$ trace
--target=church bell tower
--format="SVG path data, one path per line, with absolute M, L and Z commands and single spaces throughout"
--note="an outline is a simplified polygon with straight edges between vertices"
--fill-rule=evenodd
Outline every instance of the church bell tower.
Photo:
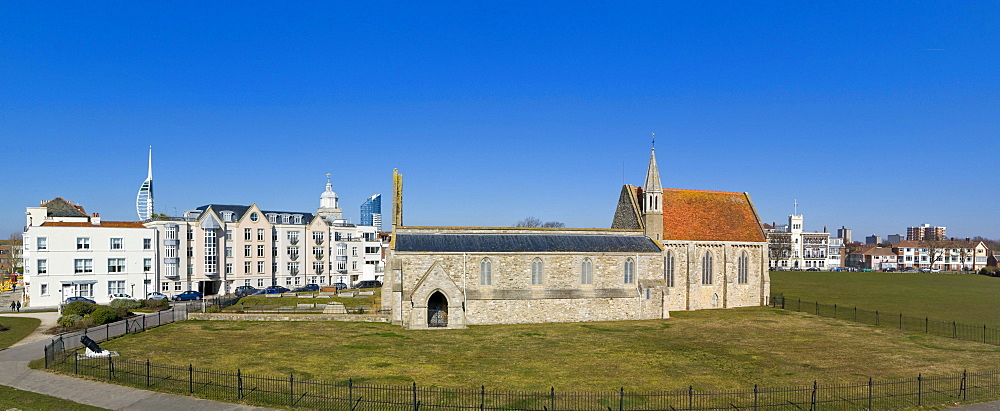
M 643 191 L 643 203 L 642 207 L 645 233 L 646 236 L 658 241 L 663 239 L 663 227 L 662 194 L 663 192 L 655 155 L 655 147 L 652 149 Z

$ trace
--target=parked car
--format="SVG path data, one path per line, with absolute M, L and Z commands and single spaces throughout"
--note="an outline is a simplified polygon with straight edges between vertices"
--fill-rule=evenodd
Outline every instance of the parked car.
M 92 304 L 96 304 L 96 301 L 93 300 L 85 297 L 79 296 L 71 296 L 66 299 L 65 302 L 67 304 L 74 302 L 81 301 L 92 303 Z
M 119 293 L 115 293 L 117 294 L 112 294 L 110 297 L 111 300 L 120 299 L 132 299 L 132 298 L 129 294 Z
M 943 271 L 939 268 L 931 268 L 930 271 L 932 273 L 940 273 Z
M 254 294 L 258 291 L 255 287 L 246 285 L 242 286 L 238 286 L 233 293 L 238 297 L 242 297 Z
M 165 295 L 159 292 L 152 292 L 148 294 L 146 298 L 148 299 L 155 300 L 165 300 L 169 298 Z
M 806 270 L 807 271 L 820 271 L 820 269 L 816 267 L 811 267 Z
M 378 288 L 382 287 L 382 282 L 375 280 L 365 280 L 359 282 L 355 284 L 354 288 L 360 289 L 367 288 Z
M 305 291 L 311 292 L 314 291 L 319 291 L 321 287 L 317 284 L 307 284 L 303 287 L 300 287 Z
M 339 282 L 338 283 L 334 283 L 330 285 L 333 287 L 337 287 L 337 291 L 343 290 L 348 288 L 348 287 L 345 283 Z
M 267 292 L 267 294 L 278 293 L 282 293 L 290 291 L 289 289 L 281 286 L 276 285 L 272 285 L 267 287 L 266 286 L 265 290 L 275 290 L 272 292 Z
M 931 272 L 931 269 L 926 267 L 920 269 L 920 272 L 924 273 L 928 273 Z
M 179 301 L 200 300 L 204 298 L 202 293 L 197 291 L 189 290 L 190 291 L 185 291 L 180 294 L 174 296 L 172 301 Z

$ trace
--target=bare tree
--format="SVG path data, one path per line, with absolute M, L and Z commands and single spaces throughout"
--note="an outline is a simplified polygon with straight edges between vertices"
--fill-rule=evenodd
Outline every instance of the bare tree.
M 851 255 L 857 253 L 861 250 L 862 246 L 861 242 L 854 241 L 856 242 L 845 243 L 842 249 L 842 255 L 844 259 L 844 265 L 848 265 L 848 261 Z M 853 268 L 861 268 L 861 265 L 855 264 Z
M 926 239 L 919 242 L 920 247 L 926 250 L 929 260 L 930 268 L 934 268 L 935 264 L 939 264 L 947 246 L 947 241 L 943 239 L 929 238 L 931 239 Z
M 539 219 L 533 216 L 529 216 L 515 223 L 514 227 L 539 227 L 556 228 L 560 228 L 565 227 L 565 224 L 560 222 L 554 221 L 543 222 Z
M 22 265 L 22 234 L 17 232 L 9 235 L 8 240 L 4 241 L 0 240 L 0 265 L 0 273 L 4 274 L 17 273 L 21 273 Z

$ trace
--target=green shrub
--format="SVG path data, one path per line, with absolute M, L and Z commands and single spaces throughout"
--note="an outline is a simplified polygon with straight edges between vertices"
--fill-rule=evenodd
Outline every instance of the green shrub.
M 208 313 L 218 313 L 222 311 L 222 309 L 218 306 L 212 306 L 205 309 L 207 310 L 204 310 Z
M 83 318 L 82 316 L 73 314 L 63 315 L 57 320 L 57 324 L 62 327 L 67 328 L 73 328 L 77 326 L 77 322 L 81 321 Z
M 162 309 L 167 307 L 168 303 L 166 299 L 157 300 L 155 299 L 148 299 L 143 301 L 145 308 L 150 309 Z
M 120 314 L 114 309 L 110 307 L 104 306 L 100 306 L 90 314 L 90 318 L 94 323 L 96 325 L 101 325 L 109 323 L 120 320 L 121 318 Z
M 63 316 L 72 315 L 85 316 L 95 311 L 98 306 L 95 304 L 83 301 L 76 301 L 66 305 L 63 309 Z
M 128 310 L 137 309 L 143 306 L 142 302 L 132 299 L 116 299 L 111 301 L 109 305 L 111 308 L 118 309 Z

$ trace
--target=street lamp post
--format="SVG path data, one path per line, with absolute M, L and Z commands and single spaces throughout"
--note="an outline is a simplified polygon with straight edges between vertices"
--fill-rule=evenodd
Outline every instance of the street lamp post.
M 131 290 L 130 297 L 131 295 L 134 299 L 134 292 L 135 284 L 133 283 L 130 284 Z

